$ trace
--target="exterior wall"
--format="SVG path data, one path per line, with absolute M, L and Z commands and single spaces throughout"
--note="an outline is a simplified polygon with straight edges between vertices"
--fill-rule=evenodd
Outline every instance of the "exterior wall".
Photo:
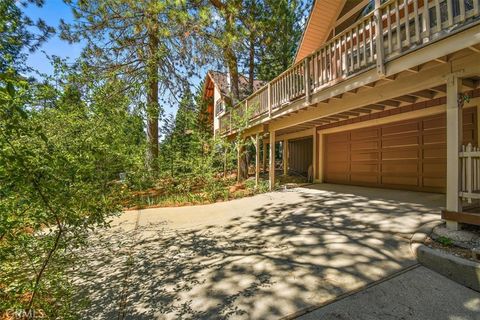
M 217 114 L 217 107 L 216 103 L 221 97 L 221 95 L 219 89 L 215 86 L 214 90 L 213 105 L 214 103 L 213 117 L 214 121 L 213 122 L 214 128 L 213 126 L 214 132 L 214 133 L 219 129 L 220 125 L 219 116 L 222 114 L 218 115 Z

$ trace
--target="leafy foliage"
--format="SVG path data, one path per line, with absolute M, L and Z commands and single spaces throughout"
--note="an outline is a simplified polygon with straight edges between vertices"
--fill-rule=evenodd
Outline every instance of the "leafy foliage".
M 136 152 L 143 141 L 141 117 L 129 111 L 129 100 L 125 95 L 119 94 L 117 89 L 125 84 L 107 81 L 101 86 L 89 87 L 78 74 L 66 73 L 56 81 L 65 83 L 58 89 L 48 83 L 29 83 L 14 73 L 1 74 L 0 95 L 0 287 L 0 310 L 17 309 L 42 311 L 51 318 L 71 315 L 72 294 L 67 270 L 75 264 L 70 250 L 81 244 L 87 231 L 100 226 L 106 226 L 109 217 L 120 211 L 124 188 L 117 181 L 119 172 L 129 171 L 140 157 Z
M 263 29 L 257 47 L 256 59 L 258 62 L 255 66 L 256 77 L 260 80 L 269 81 L 290 67 L 293 61 L 303 28 L 302 24 L 305 19 L 305 15 L 309 10 L 304 2 L 297 0 L 266 0 L 264 10 L 261 21 Z
M 1 0 L 0 5 L 0 72 L 5 72 L 8 67 L 18 66 L 26 57 L 22 50 L 34 51 L 54 33 L 54 29 L 46 24 L 42 19 L 35 21 L 31 20 L 28 16 L 24 15 L 21 9 L 17 4 L 18 1 L 12 0 Z M 20 6 L 26 6 L 32 4 L 39 6 L 43 5 L 44 0 L 30 0 L 21 3 Z

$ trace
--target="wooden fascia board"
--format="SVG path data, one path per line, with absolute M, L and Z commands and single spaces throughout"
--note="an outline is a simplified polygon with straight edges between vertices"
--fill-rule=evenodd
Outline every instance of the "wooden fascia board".
M 302 35 L 297 47 L 295 54 L 295 58 L 293 63 L 294 65 L 297 61 L 297 58 L 301 48 L 305 39 L 305 36 L 306 34 L 312 18 L 313 12 L 317 3 L 317 1 L 315 0 L 313 0 L 310 11 L 309 16 L 306 23 L 302 33 Z
M 369 90 L 369 92 L 362 95 L 352 96 L 348 96 L 341 100 L 333 100 L 327 105 L 310 109 L 293 117 L 276 120 L 270 123 L 271 128 L 278 130 L 308 121 L 323 117 L 333 116 L 337 113 L 365 106 L 387 99 L 391 99 L 403 94 L 430 88 L 444 83 L 447 75 L 453 72 L 465 71 L 467 68 L 469 73 L 476 74 L 480 73 L 480 64 L 478 64 L 479 55 L 477 54 L 455 61 L 455 64 L 443 64 L 420 73 L 411 75 Z M 320 95 L 311 99 L 314 104 L 325 97 Z

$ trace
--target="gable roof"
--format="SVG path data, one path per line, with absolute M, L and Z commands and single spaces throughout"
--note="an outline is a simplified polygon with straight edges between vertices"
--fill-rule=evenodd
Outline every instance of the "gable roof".
M 313 5 L 312 3 L 310 14 L 308 19 L 297 50 L 294 62 L 295 63 L 301 60 L 319 48 L 327 39 L 335 21 L 347 0 L 314 0 Z
M 207 74 L 207 80 L 209 77 L 214 84 L 219 90 L 222 96 L 226 97 L 230 97 L 229 83 L 228 74 L 223 72 L 211 70 Z M 251 94 L 248 90 L 249 85 L 248 78 L 243 75 L 239 75 L 239 83 L 240 99 L 243 100 Z M 266 82 L 259 80 L 254 80 L 253 87 L 254 92 L 261 88 Z

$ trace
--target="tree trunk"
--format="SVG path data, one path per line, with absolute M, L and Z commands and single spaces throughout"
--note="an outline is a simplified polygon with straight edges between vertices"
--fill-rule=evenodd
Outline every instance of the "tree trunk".
M 248 177 L 248 155 L 245 149 L 246 149 L 244 144 L 243 143 L 239 146 L 238 155 L 238 160 L 237 158 L 238 163 L 237 182 L 241 182 L 247 179 Z
M 147 121 L 148 151 L 148 166 L 151 171 L 155 172 L 158 166 L 159 144 L 159 133 L 158 126 L 160 110 L 158 99 L 159 82 L 158 77 L 159 58 L 158 55 L 159 40 L 158 35 L 158 22 L 155 17 L 151 17 L 149 22 L 148 33 L 148 50 L 147 73 Z
M 226 61 L 229 70 L 231 89 L 230 87 L 232 98 L 232 103 L 234 106 L 236 102 L 240 101 L 239 80 L 238 65 L 238 61 L 237 56 L 233 48 L 233 43 L 226 43 L 224 50 L 224 57 Z M 233 12 L 228 12 L 226 19 L 226 32 L 231 35 L 235 35 L 235 21 Z
M 234 104 L 240 100 L 239 81 L 238 64 L 236 55 L 232 48 L 225 48 L 224 53 L 225 51 L 225 60 L 226 60 L 229 71 L 230 81 L 231 87 L 230 87 L 232 98 L 232 104 Z
M 254 80 L 255 74 L 254 76 L 255 70 L 255 40 L 253 32 L 251 32 L 249 42 L 249 92 L 250 94 L 254 92 Z

